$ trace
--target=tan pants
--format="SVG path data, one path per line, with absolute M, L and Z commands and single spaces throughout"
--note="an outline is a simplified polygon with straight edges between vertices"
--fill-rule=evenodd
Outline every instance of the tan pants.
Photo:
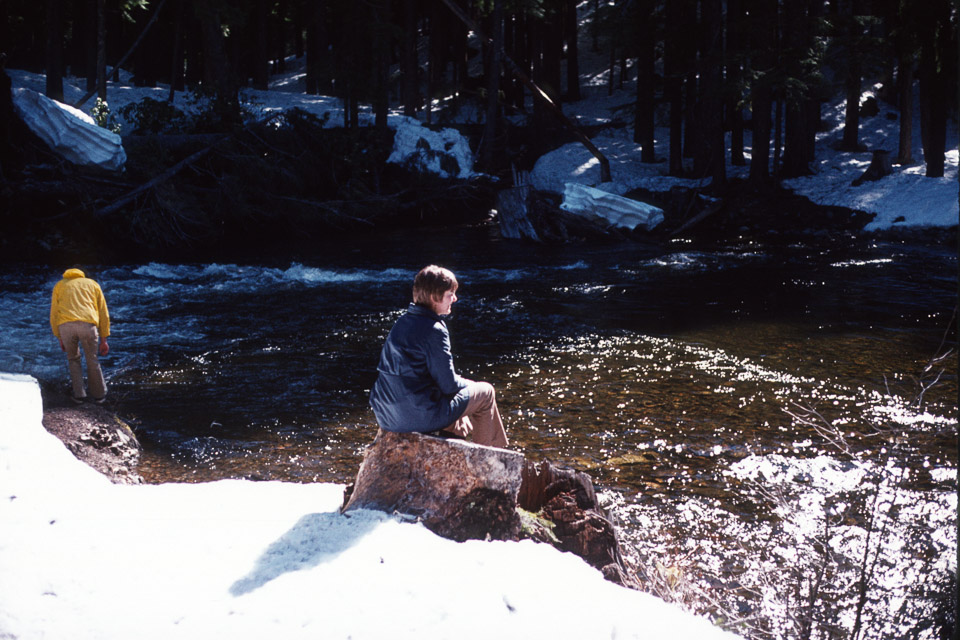
M 463 416 L 446 430 L 462 436 L 466 436 L 472 433 L 472 440 L 478 444 L 502 448 L 509 444 L 497 405 L 494 386 L 485 382 L 471 382 L 469 389 L 469 400 Z
M 86 398 L 83 381 L 80 347 L 86 359 L 88 383 L 91 395 L 97 400 L 106 396 L 106 386 L 98 360 L 99 340 L 98 330 L 95 325 L 80 321 L 71 321 L 59 325 L 60 337 L 67 356 L 73 396 L 77 398 Z

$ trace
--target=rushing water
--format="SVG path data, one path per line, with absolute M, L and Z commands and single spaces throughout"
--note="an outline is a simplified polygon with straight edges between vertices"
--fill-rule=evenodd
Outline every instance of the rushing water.
M 904 602 L 916 597 L 916 584 L 931 586 L 925 602 L 935 602 L 942 576 L 956 573 L 957 362 L 955 352 L 924 373 L 924 367 L 956 342 L 957 262 L 953 245 L 845 237 L 776 245 L 745 241 L 705 248 L 686 243 L 538 247 L 499 240 L 480 228 L 406 232 L 326 245 L 294 261 L 241 264 L 144 264 L 88 267 L 104 288 L 113 321 L 112 352 L 103 359 L 113 408 L 130 420 L 146 450 L 140 472 L 148 482 L 203 481 L 234 477 L 349 483 L 376 428 L 367 403 L 380 345 L 409 298 L 413 273 L 429 261 L 453 268 L 462 284 L 449 324 L 457 367 L 464 376 L 494 382 L 513 447 L 533 457 L 590 471 L 622 527 L 627 555 L 644 578 L 681 599 L 712 597 L 714 606 L 697 605 L 743 634 L 750 623 L 755 637 L 802 635 L 791 626 L 805 598 L 785 595 L 771 609 L 767 591 L 800 591 L 822 565 L 849 550 L 852 558 L 879 545 L 892 571 L 910 575 L 895 586 L 875 575 L 862 609 L 879 637 L 937 608 L 888 610 L 879 594 L 895 591 Z M 63 268 L 4 267 L 0 369 L 33 374 L 49 389 L 66 389 L 66 365 L 47 324 L 49 293 Z M 826 611 L 847 631 L 856 627 L 855 604 L 837 602 Z M 837 594 L 856 584 L 857 572 L 832 560 Z M 869 533 L 897 519 L 911 523 L 905 533 Z M 771 567 L 793 566 L 792 582 L 770 578 Z M 808 610 L 821 635 L 831 625 Z M 896 559 L 909 551 L 909 567 Z

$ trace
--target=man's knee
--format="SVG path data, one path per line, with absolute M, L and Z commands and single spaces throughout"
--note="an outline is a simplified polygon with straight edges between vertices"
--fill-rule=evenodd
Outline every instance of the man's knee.
M 478 382 L 477 384 L 482 394 L 491 398 L 495 398 L 496 394 L 495 389 L 491 383 L 485 382 Z
M 484 382 L 474 382 L 471 389 L 471 394 L 478 408 L 487 409 L 495 403 L 496 397 L 495 389 L 490 383 Z

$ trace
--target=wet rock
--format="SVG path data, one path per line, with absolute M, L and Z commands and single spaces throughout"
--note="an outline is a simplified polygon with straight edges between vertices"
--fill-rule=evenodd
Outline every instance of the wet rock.
M 523 455 L 512 451 L 483 446 L 460 440 L 439 438 L 417 433 L 401 434 L 381 431 L 366 452 L 354 485 L 348 489 L 342 511 L 364 508 L 400 513 L 417 517 L 430 529 L 440 535 L 458 541 L 487 538 L 505 540 L 519 539 L 520 519 L 515 508 L 520 487 Z
M 111 411 L 103 407 L 91 404 L 86 404 L 73 407 L 55 407 L 44 410 L 43 425 L 48 431 L 59 438 L 76 457 L 106 476 L 113 482 L 119 484 L 139 484 L 144 482 L 136 471 L 142 448 L 129 426 Z

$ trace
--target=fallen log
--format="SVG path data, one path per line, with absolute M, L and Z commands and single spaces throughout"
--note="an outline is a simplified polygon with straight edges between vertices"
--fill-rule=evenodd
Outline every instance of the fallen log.
M 171 178 L 184 168 L 195 162 L 207 154 L 219 143 L 230 136 L 225 135 L 218 138 L 215 142 L 183 159 L 154 178 L 144 183 L 108 205 L 94 212 L 94 217 L 102 217 L 113 213 L 134 200 L 141 194 Z

